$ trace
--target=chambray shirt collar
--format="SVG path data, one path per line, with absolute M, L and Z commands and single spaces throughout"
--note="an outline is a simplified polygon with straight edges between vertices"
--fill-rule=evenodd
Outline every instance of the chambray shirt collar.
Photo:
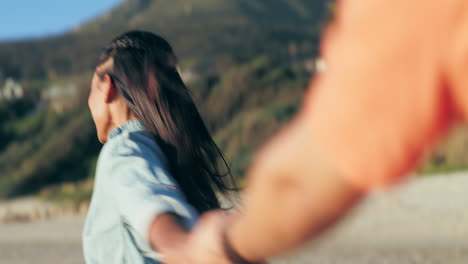
M 128 121 L 122 125 L 114 129 L 109 133 L 108 138 L 109 140 L 116 137 L 125 132 L 137 132 L 148 131 L 148 130 L 145 126 L 142 121 L 138 120 L 130 120 Z

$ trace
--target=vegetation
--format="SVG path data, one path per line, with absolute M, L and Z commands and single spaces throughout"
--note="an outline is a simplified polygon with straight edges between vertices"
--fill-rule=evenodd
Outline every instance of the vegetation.
M 267 55 L 282 61 L 289 57 L 288 45 L 296 45 L 295 56 L 304 58 L 316 55 L 319 28 L 327 13 L 325 7 L 326 0 L 315 1 L 303 0 L 276 0 L 262 1 L 240 0 L 233 1 L 209 0 L 128 0 L 102 17 L 98 18 L 67 34 L 44 39 L 14 42 L 0 44 L 0 71 L 3 75 L 23 80 L 33 80 L 56 79 L 67 75 L 82 74 L 89 71 L 93 67 L 100 48 L 118 34 L 135 28 L 153 31 L 167 38 L 173 45 L 177 54 L 184 60 L 189 59 L 195 60 L 197 71 L 208 72 L 220 71 L 219 67 L 228 60 L 235 62 L 248 60 L 259 55 Z
M 97 140 L 90 116 L 87 112 L 78 109 L 65 114 L 58 114 L 51 112 L 30 113 L 22 118 L 3 123 L 3 129 L 8 132 L 2 135 L 2 142 L 8 142 L 0 154 L 0 169 L 2 173 L 0 180 L 0 197 L 6 198 L 38 191 L 44 186 L 56 183 L 81 180 L 90 176 L 90 170 L 100 148 Z
M 80 201 L 88 199 L 91 191 L 96 160 L 100 148 L 86 102 L 90 78 L 100 47 L 117 35 L 130 29 L 150 30 L 163 36 L 170 41 L 179 57 L 182 70 L 193 73 L 194 78 L 188 85 L 210 129 L 230 160 L 234 171 L 238 176 L 242 175 L 256 147 L 292 116 L 299 106 L 310 75 L 304 68 L 304 62 L 317 57 L 319 34 L 327 14 L 326 1 L 290 0 L 253 1 L 247 0 L 226 1 L 216 0 L 129 0 L 114 9 L 71 32 L 43 39 L 0 43 L 0 89 L 4 80 L 10 77 L 20 81 L 26 92 L 25 99 L 13 101 L 0 101 L 0 171 L 0 198 L 9 198 L 24 194 L 39 193 L 41 197 L 61 201 Z M 64 88 L 70 83 L 79 88 L 74 96 L 46 99 L 45 94 L 55 86 Z M 60 102 L 61 108 L 53 107 Z
M 25 194 L 38 193 L 44 198 L 60 201 L 80 202 L 89 199 L 92 189 L 94 172 L 100 145 L 97 140 L 94 127 L 86 103 L 90 78 L 99 48 L 118 34 L 130 29 L 145 29 L 161 34 L 172 43 L 179 57 L 182 70 L 193 73 L 194 77 L 188 84 L 207 124 L 230 161 L 235 174 L 242 177 L 255 151 L 266 139 L 291 118 L 300 106 L 304 92 L 312 73 L 306 70 L 305 64 L 317 57 L 319 37 L 323 26 L 331 12 L 333 2 L 328 0 L 313 1 L 307 0 L 273 0 L 263 1 L 241 0 L 231 1 L 211 0 L 128 0 L 106 14 L 69 33 L 44 39 L 0 43 L 0 89 L 3 80 L 9 77 L 20 80 L 27 93 L 22 100 L 0 101 L 0 191 L 0 198 L 10 198 Z M 467 168 L 468 162 L 468 149 L 467 128 L 459 128 L 455 134 L 426 159 L 422 171 L 429 172 L 451 169 Z M 64 97 L 45 100 L 44 94 L 54 86 L 65 87 L 70 83 L 78 88 L 78 92 Z M 61 108 L 53 107 L 58 102 Z
M 243 175 L 245 169 L 258 146 L 282 125 L 290 119 L 300 106 L 303 93 L 311 76 L 301 68 L 290 66 L 278 65 L 267 59 L 262 57 L 242 65 L 234 67 L 219 77 L 217 82 L 213 84 L 211 90 L 199 104 L 203 114 L 207 119 L 209 125 L 215 133 L 215 137 L 221 147 L 232 162 L 234 172 L 238 175 Z M 228 101 L 219 99 L 226 97 Z M 255 86 L 255 93 L 251 90 Z
M 435 149 L 429 151 L 426 158 L 421 167 L 421 171 L 424 175 L 428 175 L 436 173 L 444 173 L 463 170 L 468 170 L 468 127 L 465 125 L 457 125 L 451 132 L 439 145 L 435 146 Z

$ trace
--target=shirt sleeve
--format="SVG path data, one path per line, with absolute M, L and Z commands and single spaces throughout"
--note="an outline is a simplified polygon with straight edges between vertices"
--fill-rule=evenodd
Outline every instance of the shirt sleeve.
M 177 184 L 166 169 L 162 161 L 164 160 L 162 152 L 156 152 L 152 149 L 140 144 L 131 147 L 125 146 L 120 149 L 113 160 L 113 167 L 111 175 L 111 192 L 117 207 L 124 221 L 143 236 L 148 239 L 149 228 L 154 219 L 159 215 L 165 213 L 173 213 L 181 217 L 186 228 L 190 228 L 193 224 L 197 216 L 195 209 L 189 205 Z
M 443 56 L 439 43 L 444 39 L 443 26 L 435 14 L 447 15 L 444 10 L 431 4 L 423 4 L 419 1 L 395 0 L 364 0 L 360 1 L 341 1 L 336 20 L 329 29 L 324 39 L 323 52 L 326 68 L 312 83 L 311 88 L 306 96 L 305 111 L 311 126 L 312 137 L 318 149 L 331 164 L 351 183 L 359 188 L 366 190 L 383 187 L 399 180 L 413 168 L 424 152 L 445 130 L 450 121 L 452 111 L 449 91 L 445 88 L 442 74 L 440 69 Z

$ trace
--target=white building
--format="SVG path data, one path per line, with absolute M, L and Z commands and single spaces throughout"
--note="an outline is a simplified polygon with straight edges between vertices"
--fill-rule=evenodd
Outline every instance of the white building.
M 0 90 L 0 99 L 9 100 L 14 100 L 23 98 L 24 94 L 24 90 L 20 83 L 16 82 L 15 80 L 11 78 L 7 78 L 3 86 Z

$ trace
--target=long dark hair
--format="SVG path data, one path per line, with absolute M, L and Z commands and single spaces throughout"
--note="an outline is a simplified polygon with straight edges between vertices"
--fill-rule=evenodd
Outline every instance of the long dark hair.
M 108 74 L 117 90 L 123 95 L 130 109 L 145 125 L 153 135 L 169 160 L 170 170 L 190 204 L 201 213 L 208 210 L 220 208 L 220 204 L 216 192 L 224 193 L 229 190 L 237 190 L 235 182 L 225 158 L 213 140 L 176 68 L 176 57 L 169 43 L 161 37 L 149 32 L 141 31 L 129 31 L 117 37 L 103 48 L 97 65 L 99 69 L 98 75 Z

